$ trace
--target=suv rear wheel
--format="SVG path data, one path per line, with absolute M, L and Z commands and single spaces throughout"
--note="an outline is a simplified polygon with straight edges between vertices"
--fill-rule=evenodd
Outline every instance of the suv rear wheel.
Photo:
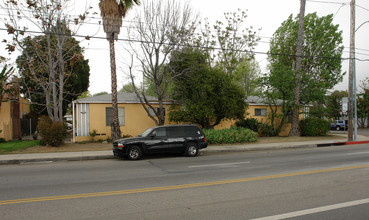
M 135 146 L 131 146 L 133 147 L 130 147 L 127 153 L 127 158 L 131 160 L 136 160 L 140 159 L 142 155 L 142 151 L 140 147 Z
M 186 148 L 185 152 L 186 156 L 191 157 L 197 156 L 198 152 L 198 148 L 195 144 L 191 143 L 192 144 L 189 144 Z

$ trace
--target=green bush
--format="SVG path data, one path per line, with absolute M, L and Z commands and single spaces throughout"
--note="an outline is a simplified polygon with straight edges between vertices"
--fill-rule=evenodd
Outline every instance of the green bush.
M 0 143 L 5 143 L 6 142 L 4 138 L 0 138 Z
M 246 143 L 253 142 L 257 141 L 256 135 L 257 134 L 249 129 L 243 128 L 231 127 L 230 129 L 216 130 L 203 130 L 206 136 L 207 142 L 210 144 L 217 144 L 236 143 Z
M 49 133 L 48 141 L 46 143 L 51 146 L 59 146 L 63 144 L 64 137 L 65 139 L 67 135 L 66 129 L 63 123 L 59 122 L 54 122 L 51 127 Z
M 63 142 L 63 141 L 67 134 L 65 125 L 64 124 L 60 122 L 54 122 L 53 124 L 50 118 L 46 116 L 42 116 L 40 119 L 37 127 L 41 137 L 41 144 L 43 144 L 53 146 L 60 146 Z
M 274 136 L 276 135 L 273 126 L 269 125 L 270 124 L 260 122 L 256 119 L 252 118 L 245 118 L 247 119 L 243 119 L 236 122 L 236 126 L 239 127 L 246 128 L 258 133 L 259 136 L 263 136 L 267 137 Z
M 52 120 L 47 116 L 41 116 L 38 122 L 37 129 L 39 133 L 42 138 L 42 139 L 46 136 L 47 136 L 48 133 L 52 124 Z
M 92 142 L 94 142 L 95 137 L 97 134 L 97 130 L 95 129 L 94 128 L 92 132 L 90 132 L 91 139 L 92 137 Z
M 299 124 L 300 126 L 301 135 L 304 136 L 323 136 L 327 134 L 329 132 L 330 128 L 330 123 L 327 121 L 322 119 L 314 118 L 306 118 L 308 119 L 301 120 Z
M 266 123 L 260 123 L 259 126 L 258 135 L 260 136 L 267 137 L 276 136 L 276 133 L 272 125 L 270 125 Z
M 251 130 L 255 132 L 259 132 L 258 131 L 259 128 L 258 128 L 261 123 L 256 119 L 252 118 L 245 118 L 247 119 L 242 119 L 236 122 L 236 126 L 239 127 L 246 128 Z

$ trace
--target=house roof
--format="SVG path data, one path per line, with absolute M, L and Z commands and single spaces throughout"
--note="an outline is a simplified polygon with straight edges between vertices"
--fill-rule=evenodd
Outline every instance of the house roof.
M 250 105 L 266 105 L 264 106 L 269 105 L 266 103 L 268 103 L 266 99 L 264 98 L 263 98 L 256 96 L 248 96 L 245 101 Z M 279 106 L 283 104 L 283 100 L 279 99 L 276 100 L 276 105 Z M 310 104 L 306 104 L 302 106 L 308 107 L 309 106 L 313 106 Z
M 105 94 L 103 95 L 102 95 L 91 97 L 84 98 L 73 101 L 73 103 L 112 103 L 112 95 L 110 94 Z M 117 92 L 118 103 L 140 103 L 140 101 L 137 97 L 135 93 Z M 158 100 L 154 97 L 148 96 L 145 97 L 152 103 L 156 103 L 157 101 Z M 164 101 L 164 104 L 170 104 L 170 102 L 168 101 Z
M 112 98 L 111 94 L 105 94 L 103 95 L 102 95 L 91 97 L 84 98 L 73 101 L 73 103 L 112 103 Z M 118 92 L 118 103 L 140 103 L 140 101 L 137 97 L 135 93 Z M 266 99 L 256 96 L 248 96 L 245 101 L 250 105 L 267 105 Z M 152 103 L 157 103 L 157 98 L 150 96 L 146 96 L 147 99 Z M 277 105 L 281 105 L 283 101 L 278 99 L 276 103 Z M 167 100 L 163 102 L 165 103 L 163 104 L 173 104 L 169 101 Z
M 248 96 L 245 101 L 250 105 L 267 105 L 267 100 L 264 98 L 256 96 Z M 279 99 L 276 102 L 277 105 L 281 105 L 283 101 Z

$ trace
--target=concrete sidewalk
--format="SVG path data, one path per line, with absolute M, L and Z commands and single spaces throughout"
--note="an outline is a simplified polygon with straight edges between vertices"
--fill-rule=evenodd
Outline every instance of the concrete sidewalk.
M 204 154 L 214 152 L 233 152 L 256 151 L 274 150 L 278 149 L 301 148 L 307 148 L 322 147 L 340 145 L 360 144 L 369 143 L 369 137 L 361 135 L 358 135 L 358 140 L 355 142 L 347 142 L 346 138 L 341 139 L 327 140 L 312 141 L 290 142 L 276 143 L 248 144 L 226 145 L 212 145 L 207 148 L 199 151 Z M 87 160 L 110 159 L 114 158 L 112 150 L 106 150 L 104 151 L 93 151 L 71 152 L 49 153 L 16 154 L 0 155 L 0 165 L 5 164 L 13 164 L 42 162 L 45 163 L 55 161 L 78 161 Z

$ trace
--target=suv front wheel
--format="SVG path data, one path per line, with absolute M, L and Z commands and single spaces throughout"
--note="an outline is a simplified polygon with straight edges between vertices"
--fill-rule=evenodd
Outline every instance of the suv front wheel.
M 186 148 L 185 152 L 186 156 L 191 157 L 197 156 L 198 152 L 198 148 L 195 144 L 191 143 L 192 144 L 189 144 Z
M 131 146 L 133 147 L 130 147 L 127 153 L 127 158 L 131 160 L 136 160 L 140 159 L 142 155 L 142 151 L 140 147 L 135 146 Z

